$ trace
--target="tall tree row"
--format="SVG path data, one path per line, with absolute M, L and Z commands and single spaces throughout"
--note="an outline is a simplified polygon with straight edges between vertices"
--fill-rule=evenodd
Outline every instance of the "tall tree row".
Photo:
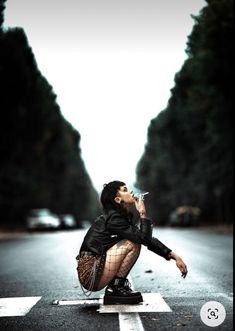
M 88 175 L 81 157 L 80 144 L 80 134 L 63 118 L 56 100 L 56 96 L 46 78 L 40 73 L 32 50 L 28 44 L 27 38 L 22 28 L 11 28 L 7 30 L 3 28 L 3 13 L 5 1 L 0 1 L 0 113 L 1 117 L 0 126 L 0 153 L 1 157 L 0 170 L 0 225 L 15 226 L 23 226 L 28 211 L 33 208 L 49 208 L 56 213 L 70 213 L 74 215 L 78 222 L 85 218 L 94 217 L 99 209 L 98 196 Z
M 215 223 L 232 222 L 233 190 L 233 128 L 232 123 L 233 93 L 232 79 L 233 39 L 233 0 L 206 0 L 207 4 L 194 19 L 195 23 L 191 34 L 188 38 L 186 53 L 188 57 L 181 69 L 175 76 L 175 84 L 166 108 L 155 118 L 151 122 L 148 129 L 148 138 L 144 153 L 137 166 L 137 184 L 151 193 L 148 197 L 148 206 L 152 215 L 159 224 L 165 224 L 168 220 L 170 212 L 179 206 L 186 205 L 197 206 L 201 208 L 202 214 L 201 223 Z

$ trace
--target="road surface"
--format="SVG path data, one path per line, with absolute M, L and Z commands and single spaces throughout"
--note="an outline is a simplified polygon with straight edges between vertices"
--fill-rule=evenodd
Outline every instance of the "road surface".
M 0 236 L 0 330 L 12 331 L 83 330 L 142 331 L 185 330 L 190 331 L 211 330 L 228 331 L 232 330 L 233 288 L 233 256 L 232 252 L 233 238 L 231 234 L 219 234 L 199 229 L 184 229 L 163 228 L 154 230 L 154 235 L 183 258 L 188 268 L 188 276 L 183 280 L 174 260 L 168 261 L 142 247 L 141 254 L 131 273 L 131 280 L 135 289 L 142 292 L 145 300 L 144 304 L 132 307 L 128 306 L 108 307 L 102 305 L 102 296 L 105 291 L 94 292 L 88 300 L 84 295 L 78 283 L 75 258 L 78 252 L 86 230 L 78 230 L 47 233 L 22 233 Z M 201 309 L 204 304 L 212 301 L 219 302 L 225 308 L 226 314 L 224 322 L 216 327 L 206 326 L 200 316 Z M 217 317 L 213 314 L 211 318 Z

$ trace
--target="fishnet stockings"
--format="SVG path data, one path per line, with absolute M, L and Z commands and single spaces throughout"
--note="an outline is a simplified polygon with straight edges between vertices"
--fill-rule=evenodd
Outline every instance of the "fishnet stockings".
M 119 277 L 126 278 L 126 277 L 134 265 L 140 254 L 141 245 L 132 242 L 128 240 L 122 240 L 110 248 L 107 252 L 106 260 L 104 270 L 102 275 L 100 281 L 98 288 L 101 289 L 109 284 L 111 280 L 115 277 Z

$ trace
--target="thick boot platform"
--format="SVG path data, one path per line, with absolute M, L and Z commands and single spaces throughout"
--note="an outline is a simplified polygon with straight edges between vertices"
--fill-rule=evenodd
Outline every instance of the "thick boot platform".
M 103 304 L 106 305 L 124 304 L 137 304 L 141 302 L 143 302 L 143 298 L 141 294 L 140 295 L 130 296 L 125 296 L 127 297 L 122 296 L 106 295 L 104 297 Z

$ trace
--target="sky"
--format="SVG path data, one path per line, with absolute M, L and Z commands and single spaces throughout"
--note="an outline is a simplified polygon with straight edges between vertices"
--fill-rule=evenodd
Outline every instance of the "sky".
M 100 193 L 104 183 L 114 180 L 121 180 L 132 186 L 136 179 L 136 166 L 144 152 L 147 139 L 147 132 L 150 121 L 166 108 L 174 82 L 175 75 L 181 68 L 187 57 L 185 52 L 187 40 L 195 23 L 190 14 L 197 15 L 206 4 L 205 0 L 115 0 L 69 0 L 65 1 L 51 0 L 6 0 L 4 27 L 22 27 L 25 31 L 40 71 L 52 86 L 63 116 L 80 132 L 82 156 L 88 173 L 96 190 Z

